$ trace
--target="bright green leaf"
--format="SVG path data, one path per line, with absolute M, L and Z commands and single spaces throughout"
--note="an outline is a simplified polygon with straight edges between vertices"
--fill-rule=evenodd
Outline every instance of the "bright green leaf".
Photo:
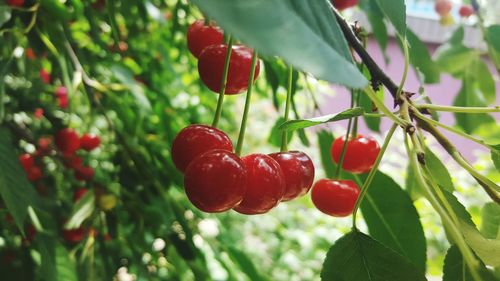
M 333 164 L 333 160 L 330 152 L 332 143 L 334 140 L 334 136 L 328 131 L 324 130 L 320 130 L 317 134 L 322 165 L 323 169 L 325 172 L 326 176 L 330 178 L 333 177 L 335 170 L 335 165 Z
M 435 59 L 436 63 L 441 70 L 453 74 L 457 74 L 461 73 L 468 67 L 469 67 L 473 60 L 477 58 L 478 55 L 477 52 L 462 45 L 458 45 L 444 44 L 438 48 L 435 54 Z
M 193 2 L 211 18 L 215 19 L 224 29 L 265 55 L 270 57 L 275 56 L 281 57 L 297 69 L 308 72 L 321 79 L 353 88 L 361 88 L 367 85 L 368 83 L 351 61 L 350 57 L 346 58 L 348 48 L 342 33 L 333 17 L 331 7 L 327 1 L 258 0 L 249 1 L 245 0 L 220 1 L 215 0 L 194 0 Z M 269 44 L 269 42 L 279 42 L 279 44 Z M 302 7 L 302 10 L 297 10 L 297 7 Z
M 499 144 L 492 146 L 496 149 L 491 150 L 491 158 L 497 170 L 500 171 L 500 144 Z
M 491 45 L 499 54 L 500 52 L 500 25 L 496 24 L 498 25 L 492 25 L 487 28 L 487 32 L 488 40 Z
M 485 205 L 482 210 L 482 220 L 481 231 L 486 238 L 491 239 L 500 239 L 500 205 L 495 203 L 491 202 Z
M 321 124 L 342 120 L 348 119 L 353 117 L 360 116 L 364 113 L 363 109 L 359 107 L 348 109 L 339 113 L 336 113 L 323 116 L 306 119 L 294 120 L 290 120 L 280 125 L 279 128 L 281 130 L 293 131 L 294 130 L 301 129 Z
M 464 30 L 463 25 L 460 25 L 453 33 L 451 37 L 448 40 L 449 43 L 453 45 L 462 45 L 463 43 L 465 33 Z
M 425 147 L 425 160 L 433 179 L 435 180 L 437 184 L 449 192 L 453 192 L 454 188 L 450 174 L 447 168 L 435 154 L 427 147 Z
M 379 6 L 386 16 L 391 22 L 400 36 L 405 37 L 406 35 L 406 6 L 404 0 L 376 0 Z
M 387 45 L 389 37 L 386 25 L 384 21 L 384 17 L 383 13 L 375 0 L 362 0 L 359 2 L 359 6 L 365 13 L 372 29 L 372 32 L 380 47 L 384 54 L 384 57 L 387 62 L 388 58 L 386 52 Z
M 419 281 L 426 280 L 424 273 L 418 269 L 407 259 L 364 234 L 357 231 L 353 231 L 339 239 L 329 250 L 323 265 L 321 276 L 321 281 L 387 281 L 391 280 Z
M 65 225 L 65 229 L 76 229 L 80 227 L 84 220 L 91 216 L 91 215 L 95 209 L 95 196 L 93 191 L 89 189 L 85 194 L 74 206 L 71 214 L 68 220 Z
M 462 255 L 457 246 L 453 245 L 448 251 L 445 258 L 443 272 L 443 281 L 472 281 L 474 280 L 468 268 L 463 259 Z M 477 270 L 483 281 L 494 281 L 496 280 L 491 273 L 486 268 L 482 262 Z
M 432 59 L 429 53 L 428 47 L 409 29 L 407 32 L 407 38 L 409 45 L 410 63 L 422 74 L 424 83 L 429 84 L 438 83 L 440 80 L 440 72 L 438 67 Z
M 482 59 L 478 58 L 473 64 L 473 69 L 472 71 L 475 75 L 476 80 L 478 87 L 482 94 L 487 104 L 491 104 L 495 102 L 496 98 L 496 89 L 495 82 L 493 78 L 492 74 L 487 66 Z

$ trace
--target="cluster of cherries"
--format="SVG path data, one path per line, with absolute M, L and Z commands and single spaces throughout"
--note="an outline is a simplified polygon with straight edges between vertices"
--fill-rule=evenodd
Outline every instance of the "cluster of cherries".
M 443 25 L 450 25 L 454 23 L 454 20 L 452 14 L 451 16 L 452 7 L 453 9 L 453 4 L 451 0 L 436 0 L 434 8 L 436 12 L 440 17 L 440 23 Z M 458 11 L 459 15 L 463 18 L 467 18 L 471 16 L 475 13 L 475 10 L 473 6 L 468 4 L 464 4 L 462 5 L 461 5 Z
M 24 6 L 24 2 L 26 1 L 22 0 L 6 0 L 7 5 L 8 5 L 12 7 L 19 7 L 19 8 Z
M 352 213 L 359 195 L 360 190 L 357 184 L 353 180 L 322 179 L 316 182 L 311 192 L 311 197 L 312 201 L 317 208 L 324 213 L 332 216 L 339 217 L 347 216 Z M 380 152 L 380 148 L 376 140 L 371 137 L 366 137 L 358 135 L 354 137 L 350 137 L 347 141 L 346 148 L 342 162 L 342 169 L 350 173 L 357 174 L 370 172 Z M 331 146 L 331 156 L 335 163 L 339 163 L 346 138 L 347 137 L 343 136 L 334 140 Z

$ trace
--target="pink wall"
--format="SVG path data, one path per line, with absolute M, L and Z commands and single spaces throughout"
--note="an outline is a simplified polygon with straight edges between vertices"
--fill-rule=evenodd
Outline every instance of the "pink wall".
M 398 83 L 402 77 L 404 62 L 404 57 L 399 47 L 395 41 L 390 42 L 387 49 L 387 53 L 390 58 L 389 64 L 385 64 L 382 53 L 376 42 L 371 40 L 368 46 L 368 50 L 374 59 L 392 79 Z M 461 87 L 461 81 L 454 78 L 443 73 L 439 84 L 427 85 L 425 87 L 426 92 L 432 100 L 434 104 L 447 105 L 452 105 L 454 99 Z M 454 134 L 444 132 L 457 147 L 463 152 L 464 156 L 471 160 L 474 160 L 474 150 L 485 150 L 482 146 Z M 348 97 L 348 93 L 344 88 L 334 87 L 340 96 L 345 95 L 345 99 L 327 96 L 327 101 L 324 112 L 337 112 L 349 107 L 350 101 Z M 420 86 L 414 71 L 411 68 L 405 86 L 406 91 L 417 92 Z M 453 114 L 449 113 L 442 113 L 440 121 L 447 125 L 453 126 L 455 122 Z M 496 87 L 497 100 L 495 104 L 499 104 L 500 98 L 500 84 L 497 80 L 497 89 Z M 386 105 L 392 107 L 392 100 L 389 94 L 385 94 Z M 382 130 L 384 131 L 389 129 L 391 122 L 386 121 L 382 123 Z M 361 121 L 360 132 L 370 132 Z M 500 120 L 500 113 L 493 114 L 496 120 Z M 435 50 L 436 46 L 428 46 L 432 54 Z

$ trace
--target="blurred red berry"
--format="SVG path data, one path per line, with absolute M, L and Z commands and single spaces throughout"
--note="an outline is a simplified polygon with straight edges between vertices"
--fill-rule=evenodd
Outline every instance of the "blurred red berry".
M 44 110 L 41 108 L 36 108 L 34 112 L 34 117 L 37 119 L 41 119 L 44 115 Z
M 59 150 L 60 150 L 65 154 L 71 154 L 78 150 L 80 147 L 80 139 L 78 135 L 74 130 L 69 128 L 66 128 L 61 130 L 56 134 L 55 139 L 55 143 Z
M 38 141 L 38 145 L 37 149 L 36 156 L 42 157 L 48 155 L 50 152 L 51 151 L 52 139 L 51 137 L 41 137 Z
M 69 229 L 71 230 L 64 229 L 62 232 L 63 239 L 70 243 L 77 243 L 81 241 L 85 238 L 86 234 L 87 231 L 82 227 L 81 227 L 77 229 Z
M 33 167 L 35 162 L 33 156 L 29 154 L 23 154 L 19 156 L 19 161 L 20 163 L 24 169 L 26 171 L 30 170 L 31 167 Z
M 84 134 L 80 139 L 80 144 L 81 148 L 87 151 L 89 151 L 93 150 L 98 147 L 99 147 L 100 143 L 100 139 L 99 136 L 92 134 Z
M 27 48 L 26 51 L 26 57 L 31 60 L 37 59 L 36 58 L 36 56 L 32 48 Z
M 93 179 L 94 175 L 94 169 L 90 167 L 82 166 L 79 167 L 75 169 L 75 178 L 80 181 L 90 181 Z
M 459 10 L 459 12 L 460 16 L 465 18 L 469 17 L 474 14 L 474 10 L 472 6 L 470 5 L 462 5 Z
M 73 195 L 73 201 L 76 202 L 80 200 L 88 191 L 88 189 L 84 188 L 80 188 L 76 190 L 75 191 Z
M 40 79 L 46 84 L 50 84 L 51 82 L 51 77 L 50 73 L 45 70 L 46 69 L 42 69 L 39 71 Z
M 83 160 L 78 156 L 74 154 L 67 154 L 69 155 L 64 155 L 63 158 L 64 165 L 66 168 L 73 169 L 77 169 L 77 168 L 82 166 L 83 162 Z
M 6 0 L 6 2 L 9 6 L 14 7 L 22 7 L 24 6 L 24 2 L 26 1 L 23 0 Z
M 33 182 L 41 179 L 43 175 L 42 172 L 42 171 L 39 167 L 35 166 L 32 166 L 27 172 L 27 176 L 29 181 Z

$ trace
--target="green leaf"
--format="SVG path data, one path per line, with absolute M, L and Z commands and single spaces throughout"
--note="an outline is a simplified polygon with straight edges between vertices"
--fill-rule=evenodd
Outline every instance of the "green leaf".
M 428 48 L 411 30 L 407 30 L 407 38 L 409 45 L 410 63 L 422 74 L 424 83 L 429 84 L 438 83 L 440 80 L 440 72 L 438 67 L 431 58 Z
M 334 136 L 328 131 L 324 130 L 320 130 L 317 134 L 322 165 L 325 172 L 326 176 L 330 178 L 334 176 L 335 170 L 335 165 L 333 164 L 333 160 L 330 153 L 331 149 L 332 142 L 334 141 Z
M 453 192 L 454 188 L 450 174 L 447 168 L 435 154 L 427 147 L 425 147 L 425 160 L 431 174 L 433 178 L 439 186 L 450 192 Z
M 478 58 L 472 65 L 473 69 L 471 71 L 475 76 L 477 85 L 483 96 L 486 104 L 491 104 L 495 102 L 496 98 L 496 89 L 495 82 L 493 78 L 492 74 L 487 66 L 482 59 Z
M 406 35 L 406 6 L 404 0 L 376 0 L 379 6 L 385 15 L 391 22 L 396 30 L 398 34 L 404 38 Z
M 380 47 L 384 54 L 384 57 L 387 63 L 388 58 L 386 53 L 387 45 L 389 37 L 388 34 L 387 27 L 384 21 L 384 17 L 383 13 L 375 0 L 361 0 L 359 3 L 359 7 L 364 11 L 370 23 L 370 27 L 372 28 L 372 32 Z
M 500 205 L 495 203 L 491 202 L 485 205 L 482 210 L 482 219 L 481 232 L 485 238 L 492 239 L 500 239 Z
M 443 275 L 443 281 L 474 281 L 474 280 L 468 268 L 463 259 L 462 255 L 457 246 L 453 245 L 448 251 L 445 258 L 444 262 Z M 482 281 L 494 281 L 496 280 L 490 271 L 486 268 L 481 261 L 477 271 L 481 277 Z
M 449 203 L 458 217 L 459 221 L 459 226 L 466 242 L 483 262 L 488 265 L 496 267 L 496 266 L 500 266 L 500 249 L 500 240 L 488 239 L 483 236 L 477 229 L 472 220 L 470 215 L 462 204 L 450 193 L 446 191 L 443 191 Z
M 21 232 L 24 232 L 24 221 L 27 215 L 28 207 L 34 206 L 35 202 L 37 196 L 33 187 L 29 182 L 18 160 L 18 156 L 15 152 L 16 150 L 12 144 L 11 134 L 9 130 L 3 127 L 0 127 L 0 152 L 0 194 L 7 208 L 13 217 Z
M 11 8 L 7 6 L 0 6 L 0 27 L 5 23 L 11 18 Z
M 409 259 L 420 271 L 425 272 L 426 264 L 426 242 L 422 226 L 416 209 L 409 195 L 390 177 L 380 172 L 377 172 L 370 186 L 365 199 L 361 205 L 362 213 L 368 227 L 370 235 L 379 242 Z
M 495 50 L 500 53 L 500 25 L 496 24 L 498 25 L 492 25 L 487 28 L 487 33 L 488 41 Z
M 249 277 L 249 280 L 261 281 L 265 281 L 270 280 L 259 273 L 259 271 L 251 260 L 246 253 L 240 250 L 235 247 L 230 246 L 226 248 L 229 255 L 234 262 L 238 265 L 243 273 Z
M 500 144 L 499 144 L 492 146 L 495 148 L 491 150 L 491 158 L 498 172 L 499 170 L 500 172 Z
M 145 94 L 143 87 L 134 79 L 132 72 L 128 69 L 122 66 L 118 65 L 111 65 L 110 68 L 114 75 L 119 81 L 127 86 L 136 100 L 140 108 L 147 111 L 151 111 L 151 105 L 148 99 Z
M 363 115 L 364 111 L 361 107 L 356 107 L 354 108 L 348 109 L 341 112 L 307 119 L 291 120 L 285 122 L 279 126 L 280 130 L 292 131 L 326 123 L 331 122 L 348 119 L 354 117 Z
M 65 229 L 76 229 L 80 227 L 84 220 L 90 217 L 95 209 L 95 195 L 93 191 L 89 189 L 85 194 L 74 206 L 71 214 L 68 220 L 65 225 Z
M 349 53 L 347 44 L 340 29 L 333 16 L 330 4 L 326 1 L 261 0 L 234 0 L 230 1 L 208 0 L 192 0 L 209 17 L 214 19 L 227 31 L 268 57 L 277 56 L 282 57 L 287 63 L 293 65 L 297 69 L 308 72 L 320 79 L 354 88 L 361 88 L 367 85 L 368 81 L 364 78 L 352 62 Z M 270 42 L 279 42 L 279 44 L 270 44 Z
M 448 40 L 449 43 L 453 45 L 462 45 L 463 43 L 465 33 L 464 30 L 463 25 L 460 25 L 453 33 L 451 37 Z
M 56 238 L 43 233 L 37 235 L 38 248 L 41 256 L 41 275 L 45 280 L 62 281 L 77 281 L 75 261 L 70 256 L 69 252 L 61 244 L 57 242 Z
M 321 281 L 387 281 L 391 280 L 419 281 L 426 280 L 424 273 L 418 269 L 409 261 L 402 256 L 364 234 L 357 231 L 353 231 L 339 239 L 329 250 L 323 265 L 321 276 Z
M 272 145 L 276 147 L 280 147 L 281 145 L 282 135 L 282 131 L 280 130 L 280 126 L 284 123 L 284 119 L 283 117 L 279 117 L 274 125 L 271 130 L 270 134 L 268 138 L 268 142 Z M 287 143 L 288 145 L 291 141 L 293 137 L 293 131 L 289 133 L 288 134 Z
M 457 74 L 461 73 L 468 67 L 469 67 L 473 60 L 477 58 L 478 55 L 477 52 L 462 45 L 458 45 L 444 44 L 438 48 L 435 54 L 435 59 L 436 63 L 441 70 L 453 74 Z

